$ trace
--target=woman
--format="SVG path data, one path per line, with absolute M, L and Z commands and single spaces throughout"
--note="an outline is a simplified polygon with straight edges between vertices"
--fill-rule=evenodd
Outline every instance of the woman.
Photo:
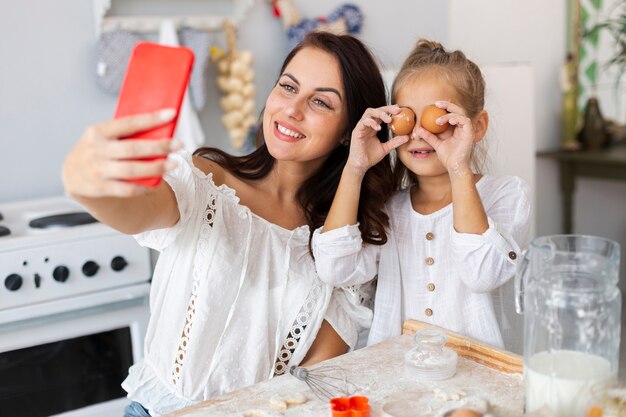
M 368 325 L 371 315 L 361 307 L 358 289 L 336 289 L 319 281 L 309 248 L 311 231 L 323 224 L 347 158 L 350 133 L 367 107 L 379 107 L 385 104 L 385 88 L 375 61 L 361 42 L 349 36 L 312 33 L 286 57 L 277 83 L 267 99 L 258 136 L 261 146 L 249 156 L 235 157 L 215 149 L 202 148 L 193 155 L 170 154 L 169 162 L 129 160 L 167 154 L 176 149 L 169 140 L 116 140 L 167 122 L 175 115 L 171 110 L 110 121 L 89 128 L 64 162 L 63 175 L 66 192 L 84 205 L 98 220 L 125 233 L 135 234 L 139 243 L 161 251 L 153 278 L 150 303 L 152 313 L 145 341 L 145 359 L 132 367 L 123 385 L 133 403 L 127 410 L 127 416 L 157 416 L 281 374 L 291 365 L 309 365 L 340 354 L 355 345 L 359 327 Z M 391 187 L 391 173 L 388 158 L 365 175 L 359 221 L 363 240 L 377 245 L 386 242 L 385 228 L 389 220 L 381 209 Z M 124 180 L 165 174 L 159 186 L 150 190 Z M 388 133 L 382 128 L 378 136 L 384 141 Z

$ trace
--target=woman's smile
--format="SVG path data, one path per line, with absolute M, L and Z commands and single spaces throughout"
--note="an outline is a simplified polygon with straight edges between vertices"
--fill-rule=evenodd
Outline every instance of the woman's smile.
M 292 126 L 287 124 L 283 122 L 274 122 L 274 133 L 276 137 L 280 140 L 288 142 L 296 142 L 306 138 L 306 136 Z

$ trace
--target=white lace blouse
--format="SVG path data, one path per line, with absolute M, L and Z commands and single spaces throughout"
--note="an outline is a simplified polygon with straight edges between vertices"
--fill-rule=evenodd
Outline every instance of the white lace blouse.
M 122 385 L 131 400 L 140 402 L 154 417 L 281 374 L 288 365 L 300 363 L 310 347 L 325 318 L 350 347 L 354 347 L 359 329 L 371 322 L 371 312 L 359 306 L 359 292 L 353 289 L 335 289 L 319 280 L 308 247 L 308 225 L 289 230 L 268 222 L 240 204 L 234 190 L 224 185 L 216 186 L 212 179 L 194 166 L 188 153 L 172 155 L 178 166 L 164 177 L 175 193 L 181 218 L 172 228 L 149 231 L 136 236 L 139 244 L 161 251 L 153 277 L 150 299 L 151 316 L 145 340 L 144 359 L 130 368 L 129 375 Z
M 478 181 L 477 188 L 488 217 L 489 228 L 482 235 L 458 233 L 453 226 L 453 212 L 451 204 L 428 216 L 415 212 L 411 205 L 409 189 L 397 192 L 387 204 L 391 230 L 388 234 L 388 243 L 383 246 L 363 245 L 357 226 L 346 226 L 323 234 L 319 228 L 313 235 L 313 250 L 319 275 L 323 281 L 338 286 L 359 284 L 370 281 L 378 275 L 374 307 L 374 317 L 367 344 L 372 344 L 400 334 L 402 323 L 408 319 L 414 319 L 440 326 L 496 346 L 503 346 L 516 352 L 521 352 L 522 336 L 522 319 L 515 313 L 514 304 L 513 278 L 521 249 L 527 245 L 531 210 L 528 185 L 518 177 L 485 175 Z

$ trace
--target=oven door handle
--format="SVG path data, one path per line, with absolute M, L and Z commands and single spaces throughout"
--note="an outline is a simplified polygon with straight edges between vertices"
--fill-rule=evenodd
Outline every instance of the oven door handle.
M 142 283 L 138 284 L 104 291 L 100 291 L 64 299 L 60 299 L 31 305 L 4 310 L 0 310 L 0 325 L 10 324 L 43 317 L 47 317 L 59 314 L 126 301 L 130 301 L 145 298 L 149 295 L 150 287 L 150 283 Z

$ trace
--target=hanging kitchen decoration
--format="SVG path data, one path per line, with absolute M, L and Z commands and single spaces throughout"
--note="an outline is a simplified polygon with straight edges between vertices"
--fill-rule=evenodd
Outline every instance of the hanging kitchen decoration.
M 357 6 L 352 4 L 345 4 L 340 6 L 326 17 L 308 18 L 303 18 L 292 0 L 267 0 L 271 2 L 274 16 L 281 19 L 288 36 L 291 48 L 296 46 L 304 37 L 308 33 L 314 31 L 326 31 L 338 34 L 357 34 L 361 31 L 363 20 L 363 14 Z
M 227 51 L 223 53 L 215 48 L 212 55 L 217 62 L 218 71 L 217 86 L 223 95 L 220 102 L 223 111 L 222 122 L 228 132 L 231 142 L 235 149 L 241 151 L 244 147 L 248 134 L 256 122 L 256 112 L 254 98 L 256 91 L 254 83 L 254 72 L 252 68 L 253 57 L 250 50 L 237 50 L 236 43 L 236 28 L 226 19 L 223 24 L 223 28 L 227 42 Z
M 129 59 L 134 46 L 141 41 L 157 42 L 159 38 L 159 33 L 141 33 L 123 30 L 113 30 L 102 33 L 98 41 L 97 83 L 103 91 L 115 95 L 119 93 Z M 207 96 L 207 74 L 209 63 L 209 51 L 213 41 L 210 33 L 188 27 L 178 29 L 178 37 L 180 45 L 185 46 L 193 50 L 195 58 L 189 85 L 189 92 L 192 103 L 196 111 L 200 111 L 205 107 Z
M 233 7 L 235 12 L 233 16 L 204 15 L 174 16 L 106 16 L 111 6 L 111 0 L 93 0 L 93 5 L 96 23 L 95 27 L 98 43 L 97 83 L 101 89 L 110 94 L 119 93 L 131 52 L 135 44 L 140 41 L 158 41 L 160 26 L 163 20 L 170 20 L 177 27 L 180 44 L 193 50 L 195 57 L 189 88 L 190 99 L 196 111 L 201 111 L 205 106 L 208 92 L 207 88 L 209 60 L 216 32 L 221 32 L 223 21 L 228 20 L 234 25 L 240 24 L 253 4 L 255 0 L 236 0 Z

